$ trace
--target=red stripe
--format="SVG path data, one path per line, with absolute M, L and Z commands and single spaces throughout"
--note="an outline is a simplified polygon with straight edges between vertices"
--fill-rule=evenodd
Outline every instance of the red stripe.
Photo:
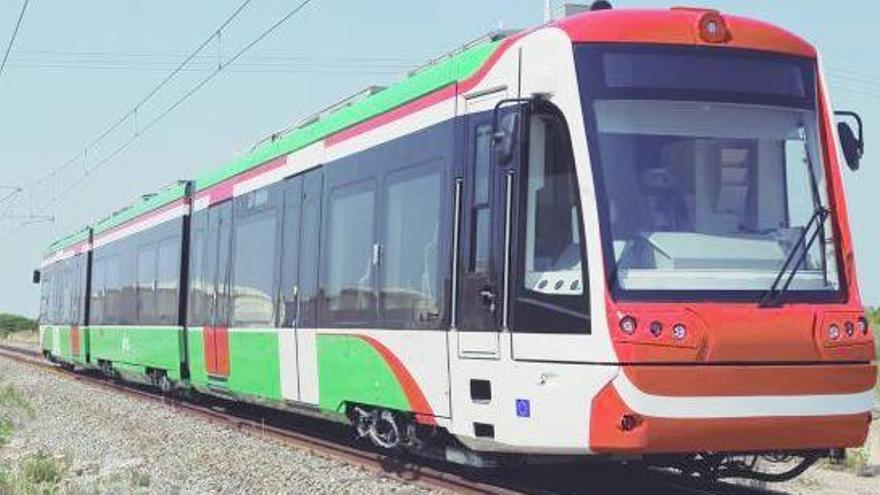
M 95 236 L 95 240 L 96 242 L 114 233 L 127 228 L 132 227 L 137 225 L 185 204 L 187 203 L 183 197 L 158 209 L 154 210 L 116 226 Z
M 455 97 L 456 93 L 456 88 L 453 83 L 447 86 L 394 109 L 331 135 L 325 138 L 325 145 L 329 147 L 400 119 L 449 99 Z
M 276 169 L 286 164 L 287 156 L 283 155 L 275 158 L 258 166 L 241 173 L 205 190 L 199 192 L 196 196 L 196 200 L 209 196 L 209 206 L 223 201 L 232 197 L 235 185 Z
M 324 144 L 329 147 L 413 114 L 454 97 L 458 94 L 468 91 L 479 84 L 503 53 L 518 39 L 525 33 L 521 33 L 506 38 L 481 67 L 471 77 L 456 84 L 452 82 L 448 85 L 365 121 L 358 123 L 324 138 Z M 286 155 L 282 155 L 268 162 L 230 178 L 208 189 L 199 192 L 195 198 L 199 199 L 209 196 L 209 206 L 228 199 L 232 197 L 234 185 L 272 170 L 286 163 Z
M 417 413 L 417 420 L 425 424 L 432 425 L 436 424 L 433 411 L 421 389 L 418 384 L 397 356 L 383 344 L 377 340 L 371 337 L 363 335 L 355 335 L 353 336 L 361 339 L 370 345 L 380 354 L 391 369 L 404 391 L 412 411 Z
M 460 82 L 456 87 L 454 83 L 426 95 L 387 112 L 355 125 L 325 138 L 325 145 L 331 146 L 400 119 L 466 92 L 480 83 L 502 55 L 515 41 L 522 37 L 524 33 L 519 33 L 505 39 L 476 73 L 467 79 Z

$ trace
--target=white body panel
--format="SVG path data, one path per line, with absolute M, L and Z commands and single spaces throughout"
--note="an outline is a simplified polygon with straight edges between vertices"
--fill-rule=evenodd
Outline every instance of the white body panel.
M 297 363 L 298 359 L 297 338 L 296 329 L 290 328 L 281 328 L 278 335 L 279 357 L 279 366 L 281 393 L 284 400 L 296 401 L 300 401 L 299 378 L 298 367 Z

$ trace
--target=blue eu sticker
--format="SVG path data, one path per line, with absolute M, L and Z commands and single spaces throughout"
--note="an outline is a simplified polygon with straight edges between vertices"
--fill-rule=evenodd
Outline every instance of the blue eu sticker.
M 516 399 L 516 412 L 518 417 L 526 418 L 530 417 L 530 401 L 527 399 Z

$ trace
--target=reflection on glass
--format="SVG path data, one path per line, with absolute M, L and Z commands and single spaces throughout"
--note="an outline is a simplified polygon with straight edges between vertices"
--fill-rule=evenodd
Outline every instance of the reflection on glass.
M 357 186 L 335 190 L 331 200 L 329 216 L 329 237 L 328 274 L 326 293 L 329 310 L 351 312 L 354 319 L 361 319 L 357 313 L 375 309 L 376 303 L 373 287 L 374 273 L 374 191 Z
M 741 104 L 658 100 L 598 100 L 594 102 L 607 213 L 611 229 L 617 281 L 623 289 L 704 290 L 768 290 L 788 254 L 804 247 L 796 242 L 815 210 L 826 203 L 826 186 L 818 150 L 817 116 L 813 110 Z M 829 220 L 818 242 L 808 252 L 790 287 L 795 290 L 829 290 L 837 287 L 836 269 Z
M 389 320 L 411 322 L 424 322 L 439 318 L 440 290 L 438 273 L 440 208 L 441 204 L 441 174 L 435 170 L 425 175 L 400 179 L 393 175 L 388 179 L 393 182 L 387 187 L 387 201 L 385 225 L 386 231 L 386 251 L 382 261 L 383 282 L 382 295 L 384 315 Z M 400 175 L 412 175 L 408 169 Z

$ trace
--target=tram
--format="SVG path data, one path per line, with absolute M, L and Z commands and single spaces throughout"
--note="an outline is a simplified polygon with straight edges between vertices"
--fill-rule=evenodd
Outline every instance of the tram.
M 183 388 L 349 422 L 359 434 L 385 449 L 434 449 L 450 461 L 482 466 L 518 459 L 648 458 L 700 473 L 755 475 L 744 456 L 811 460 L 832 450 L 862 445 L 869 429 L 877 372 L 872 332 L 862 312 L 840 166 L 858 169 L 864 146 L 859 115 L 833 112 L 816 47 L 784 29 L 759 21 L 704 9 L 619 10 L 597 1 L 592 9 L 527 30 L 489 35 L 414 71 L 391 87 L 369 89 L 263 141 L 248 155 L 191 181 L 180 181 L 50 246 L 35 279 L 42 282 L 41 343 L 47 358 L 153 384 L 168 390 Z

